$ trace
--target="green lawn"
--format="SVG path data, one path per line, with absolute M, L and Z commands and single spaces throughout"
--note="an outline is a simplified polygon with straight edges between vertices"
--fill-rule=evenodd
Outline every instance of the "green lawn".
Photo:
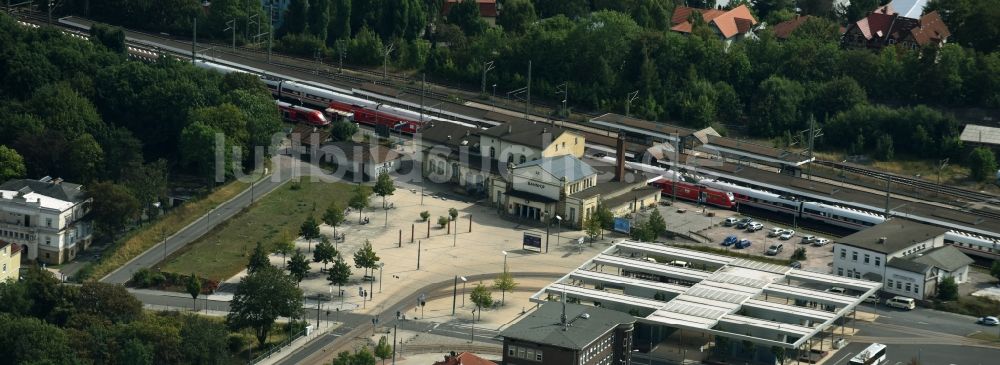
M 110 247 L 100 262 L 88 268 L 86 277 L 99 279 L 116 269 L 153 246 L 161 242 L 163 237 L 173 234 L 216 207 L 248 188 L 250 184 L 240 181 L 233 181 L 221 187 L 204 197 L 184 204 L 171 210 L 156 221 L 133 231 Z
M 297 237 L 299 227 L 311 212 L 318 221 L 332 202 L 339 201 L 344 208 L 354 188 L 352 184 L 303 181 L 299 184 L 287 183 L 279 187 L 264 198 L 254 203 L 250 209 L 240 213 L 228 221 L 218 226 L 214 230 L 168 258 L 164 270 L 184 274 L 196 273 L 200 276 L 215 280 L 222 281 L 236 274 L 245 267 L 247 259 L 257 242 L 262 243 L 269 251 L 273 242 L 283 238 L 290 239 Z

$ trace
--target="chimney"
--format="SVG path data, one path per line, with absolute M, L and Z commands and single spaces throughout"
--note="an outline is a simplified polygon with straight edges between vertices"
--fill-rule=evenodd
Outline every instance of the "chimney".
M 564 290 L 562 293 L 562 310 L 560 319 L 560 323 L 561 323 L 563 327 L 563 331 L 566 331 L 568 323 L 567 324 L 566 307 L 566 294 Z
M 616 148 L 616 164 L 614 180 L 620 182 L 624 181 L 625 169 L 625 141 L 623 132 L 619 130 Z
M 65 181 L 61 178 L 55 178 L 52 182 L 53 185 L 59 185 L 61 182 Z
M 887 237 L 879 237 L 878 242 L 880 244 L 885 244 L 887 241 Z

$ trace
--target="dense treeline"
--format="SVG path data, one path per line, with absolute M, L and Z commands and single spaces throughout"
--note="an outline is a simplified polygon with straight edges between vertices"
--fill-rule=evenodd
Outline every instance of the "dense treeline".
M 713 125 L 722 129 L 738 129 L 757 137 L 786 139 L 806 128 L 811 117 L 822 126 L 831 121 L 852 118 L 878 132 L 863 144 L 851 139 L 824 138 L 820 145 L 844 150 L 862 146 L 872 152 L 880 135 L 901 147 L 912 129 L 882 128 L 876 119 L 855 111 L 888 104 L 895 114 L 907 114 L 920 104 L 936 108 L 1000 108 L 1000 33 L 992 15 L 1000 6 L 1000 0 L 932 0 L 928 8 L 940 11 L 953 34 L 944 47 L 912 50 L 892 47 L 879 51 L 846 49 L 840 45 L 839 27 L 861 18 L 885 0 L 858 0 L 839 8 L 830 0 L 772 0 L 738 1 L 731 4 L 747 4 L 758 20 L 772 24 L 795 17 L 794 8 L 815 16 L 786 41 L 777 41 L 767 26 L 752 38 L 727 44 L 719 40 L 706 25 L 696 20 L 693 33 L 688 36 L 669 31 L 671 14 L 677 4 L 714 8 L 718 1 L 638 0 L 503 0 L 496 27 L 487 26 L 474 0 L 453 5 L 445 17 L 440 0 L 292 0 L 279 33 L 277 48 L 309 57 L 318 51 L 331 60 L 342 56 L 349 65 L 381 65 L 387 45 L 393 45 L 389 60 L 397 68 L 421 71 L 436 79 L 479 86 L 485 62 L 494 61 L 495 69 L 488 73 L 486 85 L 498 84 L 498 95 L 526 85 L 528 60 L 533 60 L 532 98 L 558 100 L 557 85 L 569 83 L 569 104 L 588 110 L 624 112 L 628 93 L 640 91 L 628 109 L 635 116 L 699 127 Z M 920 115 L 933 115 L 936 147 L 929 149 L 939 155 L 963 152 L 954 142 L 959 127 L 956 120 L 930 109 Z M 124 3 L 143 3 L 136 0 L 118 0 Z M 929 150 L 914 148 L 923 156 Z M 909 153 L 908 146 L 898 152 Z
M 0 364 L 218 364 L 231 363 L 234 355 L 244 350 L 253 341 L 245 335 L 231 334 L 223 321 L 177 313 L 145 313 L 141 303 L 122 286 L 92 282 L 85 283 L 81 286 L 63 285 L 47 271 L 33 268 L 21 272 L 21 281 L 0 283 Z
M 130 61 L 125 57 L 121 30 L 111 27 L 95 27 L 91 43 L 63 35 L 56 30 L 24 28 L 5 15 L 0 15 L 0 125 L 0 144 L 7 146 L 0 156 L 5 164 L 11 163 L 21 166 L 4 167 L 4 178 L 56 176 L 87 185 L 91 194 L 114 203 L 102 204 L 95 201 L 95 216 L 108 218 L 97 222 L 102 233 L 111 233 L 165 196 L 169 173 L 193 174 L 205 180 L 214 177 L 216 132 L 225 134 L 227 160 L 249 165 L 252 146 L 268 146 L 272 134 L 280 130 L 280 117 L 266 88 L 254 77 L 247 75 L 221 75 L 169 58 L 164 58 L 153 64 Z M 242 153 L 237 156 L 229 147 L 237 147 Z M 227 175 L 234 172 L 227 163 Z

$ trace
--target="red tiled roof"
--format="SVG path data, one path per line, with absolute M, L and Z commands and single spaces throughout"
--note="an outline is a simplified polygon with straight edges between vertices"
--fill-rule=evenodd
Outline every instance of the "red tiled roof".
M 780 39 L 786 39 L 799 27 L 813 16 L 807 15 L 805 16 L 797 16 L 793 19 L 780 23 L 776 24 L 772 29 L 776 37 Z
M 921 45 L 925 45 L 934 42 L 939 42 L 947 38 L 951 35 L 949 30 L 941 18 L 937 11 L 933 11 L 924 15 L 920 19 L 919 26 L 910 30 L 915 42 Z
M 499 13 L 497 5 L 496 0 L 476 0 L 479 6 L 480 16 L 486 18 L 493 18 L 497 17 Z M 446 16 L 450 10 L 451 6 L 458 3 L 463 0 L 444 0 L 446 1 L 442 4 L 441 13 Z
M 455 356 L 446 356 L 446 359 L 443 361 L 436 362 L 432 365 L 497 365 L 494 362 L 480 358 L 474 354 L 467 352 L 463 352 Z
M 757 22 L 745 5 L 741 5 L 733 9 L 726 11 L 715 9 L 701 9 L 682 6 L 676 7 L 671 19 L 673 26 L 671 30 L 684 33 L 691 33 L 692 25 L 688 20 L 691 14 L 695 12 L 699 13 L 704 21 L 715 26 L 724 38 L 730 38 L 738 34 L 742 34 L 748 32 Z

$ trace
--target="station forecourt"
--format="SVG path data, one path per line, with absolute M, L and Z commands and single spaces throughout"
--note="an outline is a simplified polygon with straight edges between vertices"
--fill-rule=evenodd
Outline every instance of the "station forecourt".
M 570 302 L 601 307 L 631 314 L 637 319 L 634 340 L 636 357 L 665 358 L 683 353 L 676 360 L 702 360 L 737 361 L 757 364 L 777 364 L 778 358 L 815 360 L 823 348 L 824 337 L 832 341 L 833 329 L 839 325 L 843 334 L 845 324 L 860 303 L 881 289 L 881 283 L 842 277 L 792 268 L 779 265 L 650 243 L 625 240 L 611 246 L 576 269 L 532 295 L 530 300 L 539 304 L 564 298 Z M 839 293 L 831 288 L 843 288 L 845 292 Z

